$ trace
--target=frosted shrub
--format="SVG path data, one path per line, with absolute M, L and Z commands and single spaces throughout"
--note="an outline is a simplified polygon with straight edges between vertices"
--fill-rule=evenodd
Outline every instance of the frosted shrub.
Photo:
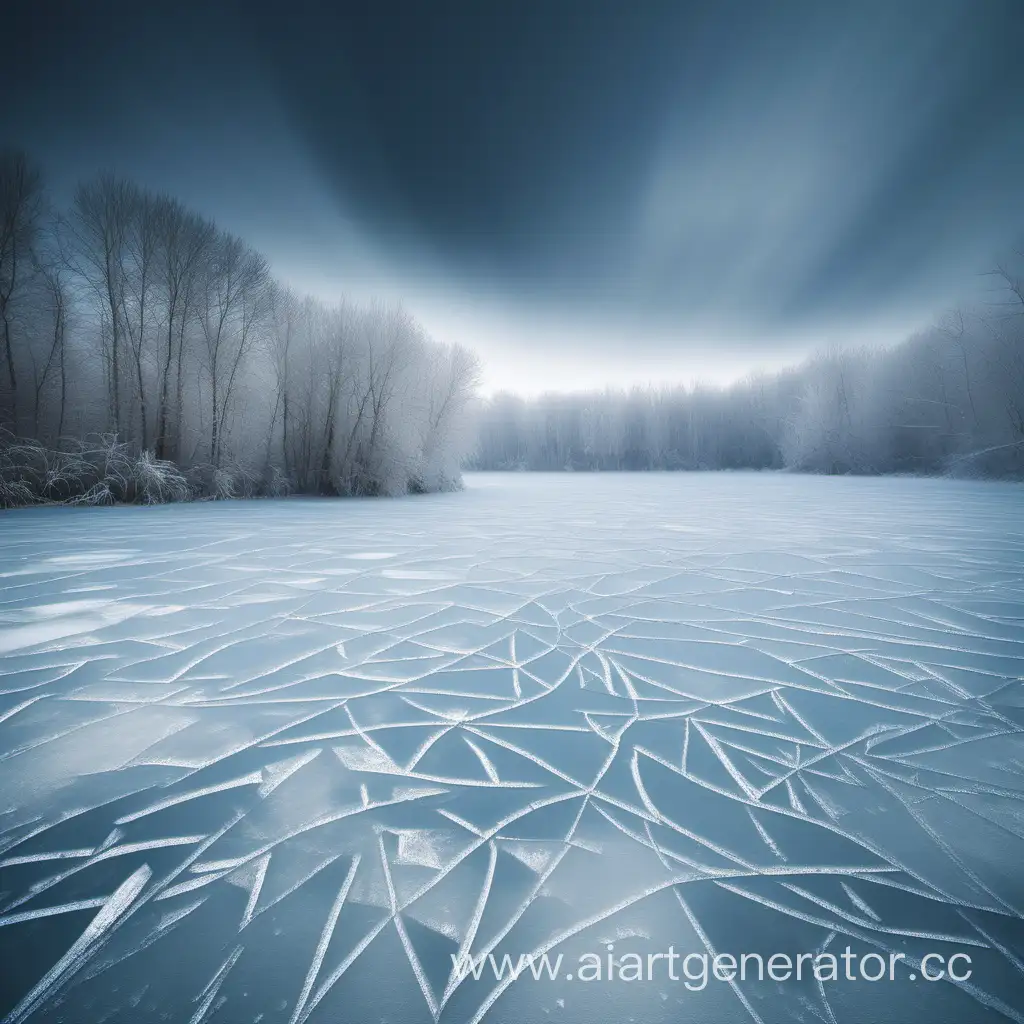
M 116 503 L 116 499 L 107 480 L 100 480 L 83 492 L 67 500 L 66 504 L 75 505 L 110 505 Z
M 33 504 L 37 502 L 37 496 L 27 481 L 15 478 L 8 478 L 0 467 L 0 508 L 10 508 Z
M 135 460 L 132 467 L 134 487 L 136 499 L 149 503 L 186 501 L 191 497 L 192 493 L 187 480 L 172 462 L 155 458 L 149 451 L 141 453 Z
M 235 473 L 228 469 L 216 469 L 213 474 L 213 496 L 221 500 L 225 500 L 237 497 Z
M 150 452 L 133 453 L 130 445 L 120 442 L 115 435 L 103 435 L 82 440 L 66 440 L 59 449 L 46 448 L 37 441 L 16 439 L 6 434 L 0 437 L 0 505 L 7 507 L 37 503 L 61 503 L 91 505 L 136 502 L 146 503 L 189 500 L 193 495 L 187 480 L 173 463 L 155 458 Z
M 291 493 L 292 489 L 290 483 L 278 467 L 271 466 L 268 473 L 265 474 L 262 486 L 263 493 L 271 497 L 284 497 Z
M 207 495 L 220 500 L 256 497 L 262 493 L 259 476 L 249 468 L 243 465 L 231 465 L 214 468 L 210 474 Z
M 49 501 L 60 501 L 83 492 L 89 486 L 89 482 L 94 476 L 94 469 L 78 450 L 56 452 L 47 470 L 41 491 L 41 497 Z

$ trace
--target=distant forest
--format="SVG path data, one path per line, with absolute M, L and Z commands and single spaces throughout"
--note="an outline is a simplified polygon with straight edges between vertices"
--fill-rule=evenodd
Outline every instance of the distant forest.
M 53 210 L 40 169 L 23 152 L 0 151 L 0 506 L 49 501 L 92 503 L 176 500 L 294 492 L 339 495 L 390 494 L 456 487 L 468 442 L 466 411 L 476 391 L 479 369 L 470 351 L 434 342 L 400 305 L 361 305 L 343 300 L 331 305 L 297 294 L 275 281 L 266 259 L 244 242 L 174 199 L 108 174 L 82 183 L 67 210 Z
M 973 310 L 956 310 L 943 316 L 934 326 L 889 349 L 831 349 L 781 373 L 754 375 L 730 387 L 656 387 L 574 394 L 548 393 L 528 401 L 506 392 L 495 395 L 477 409 L 478 448 L 468 463 L 472 468 L 492 470 L 638 470 L 785 469 L 828 474 L 910 473 L 1024 477 L 1024 273 L 1024 254 L 1017 252 L 993 272 L 992 301 Z
M 991 301 L 945 314 L 934 326 L 890 349 L 831 349 L 788 371 L 753 376 L 730 387 L 656 387 L 522 398 L 504 392 L 478 402 L 479 364 L 469 350 L 433 341 L 400 304 L 325 303 L 297 294 L 274 279 L 266 259 L 243 241 L 172 198 L 108 174 L 80 184 L 67 210 L 54 210 L 40 170 L 23 152 L 0 151 L 0 507 L 51 501 L 91 504 L 296 493 L 340 495 L 392 494 L 457 488 L 462 467 L 493 470 L 612 470 L 787 469 L 824 473 L 944 473 L 1024 477 L 1024 253 L 1016 252 L 993 271 Z

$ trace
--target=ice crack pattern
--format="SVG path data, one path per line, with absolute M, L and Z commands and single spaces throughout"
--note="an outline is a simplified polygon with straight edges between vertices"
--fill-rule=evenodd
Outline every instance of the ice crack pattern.
M 730 474 L 528 475 L 472 475 L 466 493 L 386 501 L 281 500 L 153 508 L 22 510 L 0 518 L 0 950 L 4 967 L 2 1012 L 13 1022 L 432 1022 L 593 1021 L 819 1022 L 1024 1020 L 1024 488 L 1017 485 Z M 841 951 L 903 953 L 906 970 L 895 983 L 714 982 L 698 993 L 663 978 L 641 984 L 457 979 L 452 955 L 604 952 Z M 973 975 L 965 984 L 911 982 L 907 976 L 927 951 L 970 953 Z

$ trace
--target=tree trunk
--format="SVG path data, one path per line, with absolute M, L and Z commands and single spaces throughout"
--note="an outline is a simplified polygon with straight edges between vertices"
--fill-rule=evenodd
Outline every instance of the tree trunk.
M 111 315 L 111 409 L 113 434 L 119 434 L 121 426 L 120 407 L 120 385 L 119 381 L 120 373 L 119 350 L 119 314 L 117 301 L 114 292 L 111 264 L 109 254 L 106 263 L 106 271 L 107 297 Z
M 212 414 L 211 433 L 211 462 L 215 469 L 219 468 L 218 435 L 218 402 L 217 398 L 218 384 L 215 363 L 211 370 L 211 410 Z
M 3 312 L 3 316 L 5 351 L 5 358 L 10 388 L 11 417 L 13 430 L 17 434 L 17 382 L 9 320 L 5 308 Z

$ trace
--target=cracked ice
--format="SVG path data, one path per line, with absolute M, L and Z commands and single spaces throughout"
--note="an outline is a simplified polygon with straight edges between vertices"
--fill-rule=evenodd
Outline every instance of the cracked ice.
M 383 501 L 286 500 L 140 508 L 19 510 L 0 519 L 0 948 L 5 966 L 1 1008 L 11 1021 L 246 1022 L 595 1020 L 816 1022 L 1024 1020 L 1024 488 L 1018 485 L 731 474 L 571 475 L 471 475 L 465 493 Z M 699 993 L 667 980 L 591 984 L 456 978 L 451 955 L 602 951 L 612 942 L 617 955 L 666 951 L 903 953 L 906 970 L 894 983 L 714 982 Z M 970 982 L 914 983 L 906 975 L 927 951 L 971 954 Z

